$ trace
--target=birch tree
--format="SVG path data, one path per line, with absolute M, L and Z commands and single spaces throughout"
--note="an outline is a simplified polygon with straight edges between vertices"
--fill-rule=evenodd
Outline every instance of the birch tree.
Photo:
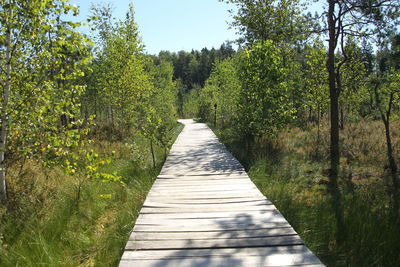
M 79 112 L 79 104 L 77 99 L 85 87 L 79 83 L 77 78 L 83 76 L 82 66 L 87 64 L 89 59 L 86 45 L 90 42 L 86 37 L 76 32 L 75 28 L 80 24 L 63 20 L 63 15 L 72 12 L 77 15 L 78 9 L 63 0 L 46 1 L 42 0 L 22 1 L 2 0 L 0 10 L 1 31 L 0 35 L 0 62 L 1 108 L 0 173 L 0 194 L 2 201 L 6 202 L 6 182 L 7 166 L 12 158 L 22 159 L 29 158 L 36 158 L 45 165 L 60 162 L 65 155 L 60 149 L 76 145 L 82 133 L 78 126 L 82 123 L 77 116 Z

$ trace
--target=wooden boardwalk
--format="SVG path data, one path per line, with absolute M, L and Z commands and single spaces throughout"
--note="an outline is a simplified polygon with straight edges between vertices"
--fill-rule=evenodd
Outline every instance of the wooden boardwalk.
M 226 149 L 206 125 L 188 120 L 181 120 L 185 127 L 174 144 L 160 174 L 148 195 L 134 227 L 119 266 L 187 267 L 198 266 L 324 266 L 319 260 L 303 243 L 298 235 L 270 201 L 263 196 L 251 181 L 241 165 Z

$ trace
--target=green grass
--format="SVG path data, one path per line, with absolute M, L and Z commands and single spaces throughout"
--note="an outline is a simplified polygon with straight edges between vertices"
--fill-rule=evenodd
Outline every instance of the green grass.
M 79 202 L 77 199 L 77 181 L 76 177 L 67 176 L 61 171 L 54 169 L 46 177 L 41 169 L 33 162 L 26 164 L 24 174 L 15 180 L 11 186 L 15 194 L 8 210 L 2 209 L 0 213 L 0 266 L 117 266 L 130 233 L 146 196 L 162 166 L 164 157 L 164 150 L 159 147 L 154 147 L 157 160 L 157 168 L 153 169 L 148 140 L 141 137 L 136 137 L 133 142 L 127 144 L 117 141 L 103 141 L 97 142 L 96 150 L 105 155 L 115 149 L 117 155 L 110 165 L 104 167 L 104 171 L 111 173 L 115 172 L 122 177 L 123 182 L 105 183 L 98 181 L 86 180 L 82 186 Z M 175 139 L 184 126 L 177 124 L 171 133 L 171 138 Z

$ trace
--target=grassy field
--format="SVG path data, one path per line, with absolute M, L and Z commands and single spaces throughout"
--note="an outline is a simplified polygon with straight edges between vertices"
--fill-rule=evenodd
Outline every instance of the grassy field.
M 69 176 L 57 168 L 45 171 L 33 161 L 26 162 L 23 169 L 11 168 L 9 172 L 12 183 L 8 186 L 11 190 L 9 207 L 0 209 L 0 266 L 117 266 L 130 233 L 145 198 L 164 161 L 164 150 L 156 146 L 155 151 L 157 161 L 156 170 L 152 166 L 152 159 L 149 147 L 149 141 L 139 136 L 122 141 L 117 138 L 105 138 L 110 135 L 101 130 L 95 136 L 95 149 L 101 155 L 109 155 L 112 151 L 116 151 L 115 157 L 110 165 L 105 165 L 103 171 L 109 173 L 115 173 L 122 178 L 120 182 L 109 182 L 95 181 L 76 176 Z M 170 134 L 171 138 L 175 139 L 184 126 L 177 123 L 174 129 Z
M 330 199 L 327 189 L 329 166 L 328 156 L 329 152 L 329 129 L 327 125 L 322 125 L 319 142 L 316 127 L 295 128 L 283 131 L 274 139 L 259 138 L 249 155 L 241 141 L 228 138 L 229 132 L 218 130 L 214 131 L 245 167 L 254 183 L 276 206 L 300 235 L 310 249 L 328 266 L 397 266 L 400 261 L 400 227 L 397 221 L 393 219 L 391 205 L 391 185 L 385 150 L 385 139 L 382 124 L 378 121 L 360 121 L 360 122 L 346 125 L 345 129 L 341 131 L 341 161 L 340 186 L 345 225 L 344 242 L 338 243 L 335 239 L 335 213 L 330 204 Z M 393 141 L 397 155 L 400 150 L 400 123 L 393 122 Z

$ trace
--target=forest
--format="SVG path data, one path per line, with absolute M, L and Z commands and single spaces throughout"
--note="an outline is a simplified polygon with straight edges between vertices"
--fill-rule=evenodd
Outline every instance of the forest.
M 0 10 L 0 86 L 0 266 L 117 266 L 128 238 L 145 198 L 162 166 L 170 148 L 183 126 L 177 122 L 177 118 L 194 118 L 209 125 L 220 140 L 241 163 L 261 192 L 274 203 L 311 250 L 328 266 L 396 266 L 400 261 L 400 34 L 399 30 L 400 4 L 398 0 L 332 0 L 308 2 L 297 0 L 218 0 L 236 6 L 231 12 L 230 27 L 236 29 L 241 38 L 233 42 L 224 42 L 220 47 L 178 52 L 162 51 L 157 55 L 148 55 L 135 19 L 134 4 L 130 5 L 123 20 L 114 18 L 111 4 L 93 5 L 85 24 L 91 31 L 83 34 L 80 24 L 67 18 L 79 15 L 79 8 L 64 0 L 36 0 L 28 1 L 2 0 Z M 315 2 L 322 5 L 321 11 L 314 14 L 307 11 Z

